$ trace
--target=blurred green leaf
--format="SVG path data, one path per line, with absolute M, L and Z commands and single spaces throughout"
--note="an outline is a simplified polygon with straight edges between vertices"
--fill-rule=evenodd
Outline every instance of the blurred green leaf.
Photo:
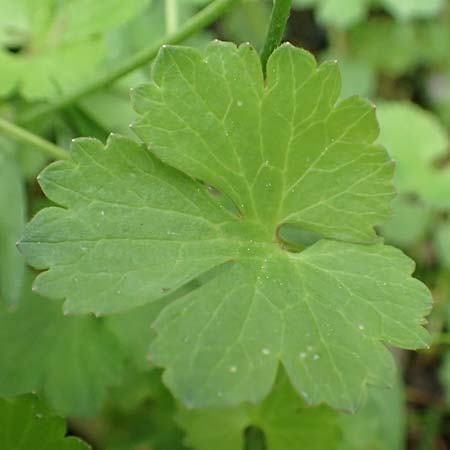
M 339 417 L 339 424 L 343 434 L 343 441 L 337 450 L 405 450 L 406 438 L 406 416 L 405 397 L 401 381 L 398 378 L 390 389 L 371 387 L 367 404 L 357 413 L 353 415 L 347 415 L 341 414 Z
M 5 46 L 0 51 L 0 64 L 2 68 L 0 75 L 0 95 L 7 95 L 17 89 L 28 99 L 42 99 L 55 96 L 81 82 L 96 71 L 97 65 L 107 51 L 102 34 L 128 20 L 146 5 L 149 0 L 104 0 L 100 1 L 82 0 L 17 0 L 14 7 L 10 7 L 11 0 L 0 0 L 0 10 L 8 12 L 0 20 L 0 36 Z
M 260 49 L 263 47 L 270 16 L 270 6 L 267 2 L 259 0 L 245 0 L 237 5 L 223 17 L 219 24 L 220 30 L 227 40 L 231 40 L 239 44 L 245 42 L 250 42 L 255 48 Z
M 435 163 L 441 158 L 447 155 L 449 142 L 447 132 L 437 118 L 432 114 L 411 103 L 405 102 L 379 102 L 377 113 L 380 124 L 380 131 L 379 142 L 385 146 L 397 164 L 395 183 L 399 191 L 406 194 L 417 194 L 425 203 L 438 208 L 450 208 L 450 198 L 448 194 L 450 187 L 450 171 L 448 167 L 438 168 Z
M 65 423 L 63 419 L 52 414 L 36 396 L 32 395 L 25 395 L 14 398 L 6 399 L 0 397 L 0 449 L 5 450 L 88 450 L 91 448 L 76 437 L 65 437 L 66 433 Z
M 18 251 L 16 247 L 16 243 L 23 231 L 26 217 L 26 201 L 24 181 L 17 164 L 12 155 L 3 148 L 9 144 L 2 140 L 0 144 L 0 175 L 0 296 L 8 306 L 13 306 L 18 302 L 21 295 L 22 288 L 25 271 L 25 264 L 23 258 Z
M 348 55 L 344 55 L 335 49 L 331 49 L 322 55 L 322 59 L 325 60 L 336 59 L 339 65 L 341 74 L 341 98 L 343 99 L 353 95 L 359 95 L 367 97 L 372 97 L 375 93 L 377 85 L 377 81 L 376 72 L 372 66 L 364 59 L 358 59 Z
M 412 71 L 412 70 L 424 65 L 438 65 L 447 64 L 450 51 L 450 26 L 448 21 L 438 19 L 431 21 L 407 22 L 397 22 L 387 17 L 375 17 L 350 29 L 348 33 L 348 54 L 353 58 L 359 61 L 363 61 L 374 70 L 392 77 L 396 77 Z
M 0 308 L 0 395 L 14 395 L 34 391 L 41 392 L 53 408 L 60 413 L 77 416 L 92 414 L 97 410 L 104 398 L 107 387 L 121 382 L 123 358 L 115 338 L 106 328 L 101 320 L 90 317 L 63 317 L 61 310 L 61 304 L 38 296 L 26 290 L 17 310 L 12 312 Z
M 335 448 L 339 441 L 339 432 L 336 412 L 325 406 L 311 408 L 297 395 L 284 372 L 280 372 L 276 382 L 269 396 L 261 403 L 257 405 L 246 404 L 233 408 L 222 410 L 196 410 L 180 409 L 176 419 L 186 433 L 185 443 L 189 447 L 198 450 L 245 450 L 245 431 L 250 427 L 256 427 L 265 433 L 266 450 L 329 450 Z
M 443 10 L 443 9 L 446 4 L 446 0 L 375 0 L 375 2 L 381 5 L 391 14 L 400 21 L 405 20 L 409 20 L 413 18 L 426 18 L 434 16 Z
M 415 30 L 413 24 L 409 23 L 397 23 L 389 18 L 381 17 L 376 17 L 353 28 L 349 31 L 348 40 L 349 53 L 357 60 L 365 61 L 367 65 L 372 67 L 376 70 L 390 75 L 395 76 L 406 72 L 416 65 L 418 57 L 418 47 L 414 44 L 416 40 Z
M 318 21 L 324 25 L 344 29 L 361 22 L 368 17 L 371 7 L 382 7 L 396 19 L 400 22 L 420 18 L 420 19 L 433 17 L 440 13 L 444 8 L 446 4 L 446 0 L 294 0 L 294 5 L 299 8 L 307 8 L 315 6 L 317 10 Z
M 365 18 L 370 4 L 370 0 L 297 0 L 293 0 L 294 7 L 305 8 L 315 5 L 317 9 L 317 13 L 318 21 L 327 26 L 334 26 L 340 28 L 347 28 Z
M 424 239 L 429 225 L 431 221 L 430 212 L 429 208 L 419 201 L 407 196 L 399 196 L 391 203 L 392 211 L 392 216 L 382 227 L 382 234 L 389 243 L 405 248 L 420 242 Z
M 103 412 L 103 430 L 99 438 L 99 449 L 104 450 L 187 450 L 182 443 L 182 432 L 174 420 L 174 416 L 176 409 L 174 399 L 161 382 L 161 372 L 156 370 L 136 372 L 129 371 L 124 383 L 119 387 L 113 388 L 106 407 Z
M 124 353 L 127 357 L 137 368 L 144 369 L 148 368 L 150 365 L 148 356 L 150 344 L 154 337 L 155 333 L 151 326 L 163 308 L 167 305 L 168 301 L 167 297 L 143 306 L 138 307 L 126 312 L 110 316 L 105 319 L 106 326 L 110 329 L 113 334 L 117 336 Z

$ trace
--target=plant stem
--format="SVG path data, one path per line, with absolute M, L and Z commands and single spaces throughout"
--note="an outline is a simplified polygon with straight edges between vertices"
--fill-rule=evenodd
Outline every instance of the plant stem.
M 274 1 L 268 30 L 265 42 L 264 47 L 261 53 L 261 61 L 264 74 L 266 73 L 267 61 L 272 53 L 280 44 L 284 35 L 287 22 L 290 12 L 292 0 L 272 0 Z
M 65 150 L 42 138 L 20 127 L 19 127 L 8 121 L 0 118 L 0 132 L 17 141 L 25 143 L 33 146 L 48 156 L 55 159 L 69 159 L 69 154 Z
M 166 34 L 170 34 L 176 32 L 178 25 L 178 15 L 177 0 L 165 0 L 165 12 L 166 30 Z
M 18 122 L 22 124 L 27 124 L 40 117 L 45 116 L 71 105 L 80 99 L 91 93 L 103 88 L 111 84 L 136 69 L 144 65 L 155 58 L 161 46 L 167 44 L 176 44 L 181 42 L 196 32 L 210 25 L 238 0 L 215 0 L 200 11 L 175 31 L 167 35 L 162 39 L 146 48 L 133 55 L 122 64 L 116 68 L 104 74 L 56 101 L 45 105 L 34 108 L 20 116 Z

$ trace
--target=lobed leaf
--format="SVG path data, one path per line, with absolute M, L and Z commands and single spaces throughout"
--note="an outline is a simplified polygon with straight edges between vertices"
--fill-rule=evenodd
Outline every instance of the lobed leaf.
M 252 47 L 213 42 L 204 52 L 182 47 L 164 47 L 153 66 L 153 83 L 139 88 L 134 95 L 134 105 L 141 117 L 134 128 L 149 148 L 113 135 L 104 147 L 97 141 L 85 138 L 74 143 L 71 161 L 53 163 L 39 178 L 45 194 L 60 207 L 41 210 L 28 227 L 19 247 L 31 264 L 44 272 L 36 279 L 35 287 L 46 296 L 65 299 L 65 310 L 78 313 L 108 313 L 131 308 L 161 298 L 205 274 L 205 283 L 167 305 L 155 323 L 157 336 L 151 347 L 151 359 L 165 368 L 164 380 L 175 395 L 191 407 L 223 406 L 260 401 L 269 394 L 281 362 L 293 386 L 311 404 L 325 402 L 337 408 L 355 409 L 364 401 L 367 384 L 389 385 L 393 375 L 392 359 L 382 342 L 405 348 L 425 347 L 428 337 L 422 325 L 430 306 L 430 294 L 420 282 L 411 278 L 414 264 L 397 249 L 382 245 L 373 228 L 389 215 L 389 203 L 394 194 L 391 182 L 394 167 L 383 148 L 373 143 L 379 134 L 373 105 L 355 96 L 337 103 L 341 88 L 336 64 L 326 63 L 318 67 L 310 54 L 286 44 L 275 51 L 268 62 L 267 81 L 263 80 L 258 56 Z M 286 225 L 316 237 L 301 253 L 302 241 L 296 244 L 297 253 L 289 251 L 281 231 Z

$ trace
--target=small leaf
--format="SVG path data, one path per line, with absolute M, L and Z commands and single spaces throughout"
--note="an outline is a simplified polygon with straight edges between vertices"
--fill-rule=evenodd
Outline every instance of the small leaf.
M 66 427 L 63 419 L 52 414 L 36 396 L 29 394 L 10 399 L 0 398 L 0 448 L 7 450 L 20 450 L 24 449 L 43 450 L 89 450 L 90 447 L 77 438 L 73 437 L 65 437 L 66 433 Z

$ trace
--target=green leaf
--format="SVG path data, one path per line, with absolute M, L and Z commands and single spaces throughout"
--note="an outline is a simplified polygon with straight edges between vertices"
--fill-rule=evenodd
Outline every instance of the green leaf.
M 271 394 L 261 403 L 257 405 L 244 404 L 237 407 L 224 410 L 192 410 L 181 408 L 176 419 L 186 434 L 185 444 L 197 450 L 208 450 L 212 448 L 219 450 L 241 450 L 245 449 L 246 434 L 251 426 L 263 430 L 267 450 L 290 449 L 294 450 L 313 449 L 359 450 L 363 449 L 384 450 L 404 450 L 406 422 L 405 418 L 404 395 L 400 381 L 396 379 L 392 389 L 385 389 L 372 387 L 369 391 L 368 402 L 355 414 L 337 413 L 324 406 L 308 408 L 305 403 L 296 396 L 286 377 L 282 374 L 278 378 Z
M 355 58 L 359 60 L 365 61 L 367 65 L 372 67 L 381 72 L 391 76 L 398 76 L 412 69 L 417 65 L 419 58 L 419 54 L 418 45 L 411 45 L 411 43 L 418 44 L 415 29 L 413 23 L 398 23 L 386 17 L 376 17 L 351 29 L 348 35 L 348 41 L 349 53 Z M 389 45 L 390 52 L 383 51 Z
M 317 9 L 317 17 L 319 22 L 326 26 L 332 26 L 340 28 L 347 28 L 363 20 L 367 14 L 371 0 L 347 0 L 343 2 L 339 0 L 294 0 L 293 5 L 299 8 L 307 8 L 315 5 Z
M 16 242 L 22 232 L 25 225 L 25 195 L 22 177 L 19 169 L 13 158 L 2 148 L 0 151 L 0 210 L 2 213 L 0 219 L 0 296 L 8 306 L 12 306 L 16 304 L 21 294 L 22 287 L 25 270 L 25 265 L 22 257 L 16 247 Z
M 359 450 L 363 449 L 380 450 L 405 450 L 406 426 L 406 420 L 405 397 L 402 384 L 400 380 L 396 379 L 393 385 L 392 389 L 385 389 L 372 387 L 369 392 L 369 396 L 367 404 L 359 411 L 353 415 L 349 415 L 341 414 L 338 420 L 339 425 L 342 432 L 342 443 L 338 446 L 337 450 Z
M 0 21 L 0 39 L 5 44 L 0 51 L 0 63 L 2 70 L 0 77 L 0 95 L 6 96 L 18 88 L 24 97 L 30 100 L 59 96 L 61 91 L 78 84 L 87 77 L 92 76 L 98 68 L 97 65 L 104 56 L 106 51 L 104 33 L 130 19 L 144 7 L 148 0 L 130 0 L 125 3 L 120 0 L 103 0 L 99 3 L 88 0 L 65 0 L 61 1 L 51 0 L 17 0 L 13 9 L 10 5 L 11 0 L 0 0 L 0 9 L 7 12 Z
M 382 226 L 382 234 L 389 243 L 403 247 L 408 247 L 416 244 L 425 239 L 431 221 L 430 210 L 422 202 L 412 199 L 407 196 L 399 196 L 392 202 L 393 216 Z
M 162 297 L 218 266 L 223 266 L 203 285 L 165 307 L 154 325 L 158 335 L 150 350 L 152 361 L 165 367 L 165 381 L 175 395 L 189 405 L 199 407 L 236 405 L 244 401 L 257 402 L 269 394 L 281 361 L 295 389 L 310 403 L 326 402 L 338 408 L 354 409 L 365 400 L 366 384 L 389 385 L 393 374 L 392 357 L 380 341 L 409 349 L 426 345 L 427 335 L 421 324 L 430 306 L 430 294 L 420 282 L 411 278 L 413 263 L 398 250 L 382 245 L 372 228 L 389 214 L 389 202 L 394 195 L 391 183 L 393 167 L 383 148 L 372 143 L 379 134 L 373 105 L 355 96 L 339 103 L 339 74 L 333 62 L 317 67 L 313 56 L 286 44 L 275 51 L 268 64 L 268 79 L 264 84 L 258 56 L 252 47 L 215 42 L 204 53 L 188 48 L 164 47 L 153 68 L 153 83 L 135 91 L 135 107 L 142 117 L 134 128 L 153 152 L 124 138 L 112 137 L 105 148 L 97 141 L 82 138 L 73 145 L 71 161 L 53 163 L 39 178 L 46 196 L 64 208 L 48 208 L 37 215 L 27 229 L 20 245 L 30 264 L 44 271 L 34 285 L 45 296 L 65 299 L 65 311 L 106 313 L 128 309 Z M 321 238 L 300 253 L 288 252 L 278 231 L 285 223 Z M 225 209 L 222 197 L 233 200 L 235 209 Z
M 409 20 L 415 18 L 426 18 L 435 16 L 443 10 L 446 5 L 446 0 L 429 0 L 425 1 L 421 0 L 378 0 L 390 14 L 400 20 Z
M 317 10 L 317 18 L 323 25 L 345 29 L 364 21 L 367 17 L 372 6 L 381 6 L 398 21 L 405 21 L 418 18 L 424 19 L 436 16 L 443 10 L 446 4 L 445 0 L 350 0 L 294 0 L 294 5 L 299 8 L 306 8 L 315 6 Z
M 446 63 L 450 48 L 450 28 L 447 20 L 440 20 L 413 22 L 398 22 L 388 17 L 375 16 L 367 21 L 356 26 L 349 30 L 347 37 L 347 51 L 354 59 L 365 62 L 367 66 L 391 77 L 398 77 L 405 74 L 410 74 L 413 70 L 425 65 L 441 65 Z M 383 51 L 389 46 L 390 52 Z
M 49 208 L 37 213 L 20 246 L 34 267 L 53 268 L 38 277 L 34 287 L 46 296 L 66 299 L 65 312 L 94 312 L 98 315 L 132 308 L 158 298 L 182 285 L 206 271 L 229 260 L 237 251 L 223 235 L 220 224 L 232 219 L 231 214 L 220 208 L 197 183 L 155 159 L 142 147 L 124 138 L 112 136 L 105 151 L 100 142 L 90 139 L 78 139 L 72 150 L 72 161 L 55 163 L 40 175 L 40 184 L 50 199 L 71 209 Z M 100 179 L 103 187 L 97 186 Z
M 166 298 L 141 306 L 120 314 L 113 315 L 104 319 L 107 327 L 117 338 L 120 343 L 124 355 L 127 355 L 128 359 L 134 364 L 136 368 L 144 369 L 148 369 L 149 365 L 148 355 L 150 342 L 153 340 L 155 334 L 151 326 L 154 321 L 166 304 Z
M 298 397 L 287 379 L 286 375 L 282 373 L 278 377 L 271 393 L 263 402 L 257 405 L 246 404 L 233 408 L 222 410 L 189 410 L 182 407 L 177 416 L 177 421 L 186 433 L 185 443 L 188 447 L 198 450 L 241 450 L 248 448 L 245 444 L 245 431 L 254 426 L 264 432 L 266 450 L 303 450 L 307 448 L 313 450 L 327 450 L 336 448 L 340 440 L 340 436 L 336 412 L 324 406 L 308 408 L 306 403 Z
M 342 98 L 357 94 L 371 97 L 374 95 L 376 88 L 376 74 L 372 67 L 366 63 L 368 61 L 354 59 L 347 57 L 337 56 L 337 58 L 340 68 L 342 79 L 342 87 L 341 94 Z
M 25 449 L 42 450 L 89 450 L 90 447 L 77 438 L 73 437 L 65 437 L 66 433 L 66 427 L 63 419 L 52 414 L 43 404 L 38 398 L 33 395 L 25 395 L 9 399 L 0 398 L 0 448 L 7 450 L 21 450 Z
M 175 401 L 161 381 L 161 373 L 157 370 L 147 371 L 131 372 L 125 382 L 119 387 L 112 390 L 109 401 L 103 411 L 103 425 L 100 436 L 96 438 L 97 446 L 103 450 L 135 450 L 139 449 L 166 450 L 187 450 L 182 443 L 183 435 L 174 418 L 176 407 Z
M 429 205 L 440 208 L 450 208 L 450 201 L 447 194 L 450 183 L 450 171 L 448 167 L 438 168 L 435 163 L 446 154 L 449 142 L 446 130 L 434 115 L 411 103 L 403 102 L 387 102 L 379 104 L 378 117 L 380 121 L 381 129 L 379 141 L 388 148 L 391 155 L 398 164 L 395 181 L 396 186 L 402 193 L 411 194 L 416 194 Z
M 9 396 L 34 391 L 41 392 L 52 407 L 61 414 L 77 416 L 93 414 L 103 401 L 107 387 L 120 382 L 122 374 L 122 354 L 119 350 L 115 337 L 107 330 L 102 322 L 91 317 L 63 317 L 59 303 L 55 303 L 30 293 L 25 295 L 16 311 L 12 312 L 0 309 L 0 394 Z

